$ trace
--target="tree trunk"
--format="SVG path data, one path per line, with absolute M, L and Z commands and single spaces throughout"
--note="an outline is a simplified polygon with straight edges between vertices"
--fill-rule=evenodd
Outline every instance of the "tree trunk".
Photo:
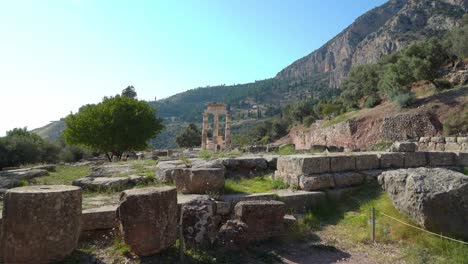
M 108 155 L 110 154 L 107 152 L 106 153 L 106 157 L 108 158 L 109 162 L 112 162 L 112 157 Z

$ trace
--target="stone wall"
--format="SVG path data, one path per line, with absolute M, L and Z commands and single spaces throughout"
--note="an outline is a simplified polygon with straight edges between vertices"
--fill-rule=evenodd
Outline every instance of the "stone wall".
M 421 137 L 417 143 L 416 143 L 418 147 L 418 151 L 428 151 L 432 152 L 435 151 L 458 152 L 468 152 L 468 137 Z
M 274 178 L 279 179 L 291 186 L 307 191 L 311 191 L 350 187 L 360 185 L 366 182 L 373 181 L 384 170 L 403 168 L 420 167 L 464 167 L 468 166 L 468 153 L 464 152 L 457 153 L 449 152 L 396 152 L 368 153 L 361 153 L 320 155 L 296 155 L 279 157 L 277 161 L 277 170 L 275 171 Z
M 333 146 L 338 146 L 353 149 L 365 149 L 370 147 L 379 142 L 386 141 L 398 141 L 412 139 L 416 139 L 423 136 L 430 137 L 439 135 L 442 130 L 442 126 L 437 117 L 429 112 L 422 111 L 417 113 L 408 113 L 384 117 L 372 117 L 350 118 L 350 120 L 331 125 L 324 121 L 318 121 L 307 128 L 300 125 L 290 130 L 289 137 L 290 143 L 294 144 L 297 150 L 310 150 L 314 145 Z

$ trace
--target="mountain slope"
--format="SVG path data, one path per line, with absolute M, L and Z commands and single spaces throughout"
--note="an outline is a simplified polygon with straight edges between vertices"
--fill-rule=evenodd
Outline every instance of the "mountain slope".
M 459 25 L 460 19 L 468 10 L 468 0 L 391 0 L 385 4 L 371 10 L 360 17 L 352 24 L 334 38 L 317 50 L 293 63 L 278 73 L 276 79 L 294 78 L 303 79 L 313 78 L 317 75 L 329 74 L 328 85 L 337 88 L 352 66 L 373 63 L 377 62 L 381 57 L 403 48 L 412 42 L 441 34 Z

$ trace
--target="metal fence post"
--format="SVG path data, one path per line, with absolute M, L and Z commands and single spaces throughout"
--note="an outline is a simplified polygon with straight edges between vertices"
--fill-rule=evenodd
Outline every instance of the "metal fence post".
M 371 217 L 372 233 L 372 241 L 375 242 L 375 209 L 373 206 L 371 209 Z
M 184 263 L 185 262 L 184 255 L 184 246 L 185 246 L 183 234 L 183 206 L 181 206 L 180 216 L 179 223 L 179 229 L 178 227 L 179 235 L 179 245 L 180 263 Z

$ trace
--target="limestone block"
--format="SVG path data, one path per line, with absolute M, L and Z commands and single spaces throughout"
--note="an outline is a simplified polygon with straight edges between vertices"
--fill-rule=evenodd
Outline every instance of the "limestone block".
M 409 152 L 404 154 L 404 166 L 405 168 L 418 167 L 423 167 L 427 165 L 426 153 L 424 152 L 413 152 L 411 153 Z
M 356 170 L 360 171 L 365 170 L 369 170 L 378 169 L 379 167 L 379 158 L 377 154 L 357 154 L 359 155 L 355 155 L 356 163 Z
M 366 171 L 365 171 L 360 172 L 364 175 L 366 182 L 371 183 L 373 183 L 377 181 L 377 177 L 382 174 L 384 170 L 368 170 Z
M 445 142 L 448 143 L 455 143 L 457 142 L 457 138 L 455 137 L 445 137 Z
M 216 245 L 223 248 L 227 250 L 238 250 L 246 248 L 248 244 L 248 227 L 245 223 L 240 220 L 229 220 L 223 225 L 221 227 L 216 237 Z
M 341 188 L 342 187 L 346 187 L 360 185 L 365 181 L 365 178 L 363 174 L 356 172 L 343 172 L 341 173 L 336 173 L 333 175 L 335 184 L 335 187 Z
M 330 157 L 326 156 L 310 156 L 308 157 L 303 159 L 303 174 L 308 174 L 325 173 L 330 171 Z
M 381 153 L 380 155 L 379 153 L 380 164 L 380 168 L 384 169 L 393 168 L 403 168 L 404 166 L 404 154 L 402 153 Z
M 391 147 L 391 151 L 394 152 L 415 152 L 417 147 L 416 143 L 414 142 L 395 142 Z
M 461 153 L 457 153 L 457 157 L 456 158 L 457 162 L 457 166 L 459 166 L 468 167 L 468 152 L 459 152 Z
M 445 138 L 441 137 L 431 137 L 431 142 L 438 143 L 445 143 Z
M 431 140 L 431 138 L 429 137 L 420 137 L 419 140 L 420 143 L 429 143 Z
M 205 199 L 198 199 L 182 205 L 183 211 L 183 231 L 184 241 L 187 248 L 194 248 L 208 246 L 214 241 L 217 231 L 218 231 L 215 216 L 216 205 L 213 200 Z
M 468 137 L 457 137 L 457 143 L 468 143 Z
M 445 144 L 445 148 L 444 151 L 451 152 L 457 152 L 461 150 L 461 144 L 453 142 L 448 142 Z
M 58 262 L 62 260 L 76 248 L 80 233 L 81 203 L 82 202 L 81 191 L 80 187 L 60 185 L 38 185 L 11 189 L 6 192 L 4 198 L 3 219 L 1 237 L 1 255 L 3 259 L 3 263 L 41 263 Z
M 429 166 L 435 167 L 442 166 L 455 166 L 456 164 L 456 155 L 455 153 L 447 152 L 428 152 L 427 154 L 428 162 Z
M 122 192 L 117 213 L 120 223 L 120 227 L 124 240 L 131 248 L 134 253 L 141 256 L 146 256 L 158 253 L 170 247 L 175 243 L 177 236 L 177 193 L 175 187 L 148 187 L 150 188 L 133 189 Z
M 284 203 L 279 201 L 262 201 L 258 200 L 254 201 L 243 201 L 238 203 L 235 207 L 235 217 L 248 225 L 248 240 L 254 241 L 261 240 L 277 235 L 281 234 L 284 229 L 283 220 L 286 211 L 286 207 Z
M 352 171 L 356 170 L 356 161 L 355 156 L 350 155 L 350 156 L 345 155 L 341 155 L 339 156 L 331 156 L 330 159 L 330 172 Z
M 325 202 L 326 198 L 324 192 L 295 191 L 287 190 L 280 190 L 277 192 L 279 201 L 284 202 L 288 211 L 292 210 L 296 213 L 304 213 L 312 208 L 316 207 Z
M 299 186 L 301 190 L 310 191 L 322 190 L 334 187 L 335 185 L 333 178 L 333 174 L 326 173 L 324 174 L 317 174 L 309 176 L 300 176 L 299 179 Z
M 185 172 L 177 175 L 175 179 L 175 185 L 177 190 L 185 194 L 205 194 L 209 192 L 217 192 L 223 189 L 225 180 L 224 175 L 224 169 L 220 168 L 194 168 L 190 169 L 185 169 Z
M 445 143 L 436 143 L 435 145 L 435 149 L 433 150 L 438 151 L 445 151 Z
M 82 231 L 86 231 L 101 230 L 111 229 L 118 226 L 118 222 L 116 216 L 117 206 L 113 205 L 102 206 L 102 207 L 87 209 L 82 211 L 81 222 L 81 227 Z

